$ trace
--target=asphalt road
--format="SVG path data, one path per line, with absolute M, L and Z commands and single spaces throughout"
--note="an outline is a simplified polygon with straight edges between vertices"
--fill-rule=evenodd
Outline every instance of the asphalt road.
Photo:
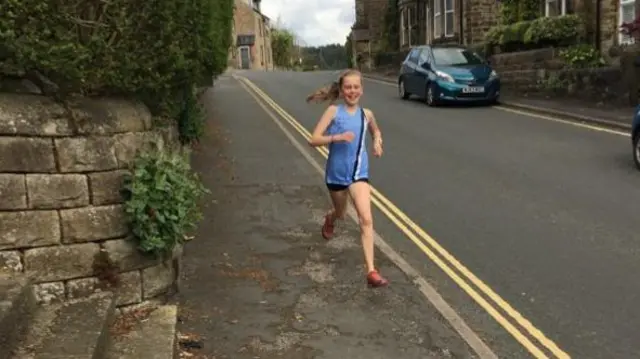
M 574 126 L 487 107 L 461 107 L 429 108 L 421 102 L 400 100 L 394 87 L 365 79 L 363 105 L 374 111 L 384 133 L 385 155 L 371 163 L 372 184 L 518 311 L 573 358 L 640 358 L 640 343 L 636 336 L 640 327 L 640 287 L 637 280 L 640 270 L 640 173 L 632 167 L 629 137 Z M 494 350 L 503 358 L 528 358 L 527 352 L 403 235 L 381 213 L 376 213 L 376 230 L 428 279 Z M 298 73 L 292 72 L 244 72 L 238 75 L 247 77 L 311 132 L 325 105 L 307 105 L 303 98 L 316 88 L 336 78 L 335 72 Z

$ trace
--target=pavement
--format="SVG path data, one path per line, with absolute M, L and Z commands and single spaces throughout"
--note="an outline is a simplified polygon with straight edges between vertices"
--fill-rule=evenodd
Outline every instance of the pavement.
M 458 106 L 430 108 L 419 101 L 401 101 L 392 85 L 365 79 L 363 104 L 375 112 L 385 137 L 385 156 L 371 161 L 372 185 L 416 225 L 410 226 L 405 218 L 400 225 L 391 218 L 392 211 L 379 206 L 374 213 L 376 230 L 419 274 L 425 278 L 500 358 L 635 358 L 640 352 L 640 343 L 636 337 L 640 315 L 637 309 L 640 287 L 634 284 L 640 271 L 640 239 L 637 214 L 640 201 L 640 173 L 633 167 L 629 133 L 500 107 Z M 234 138 L 226 150 L 237 158 L 235 174 L 248 183 L 261 178 L 272 183 L 309 183 L 314 176 L 290 175 L 303 172 L 306 167 L 291 148 L 286 156 L 266 146 L 266 138 L 275 143 L 287 143 L 257 112 L 250 112 L 253 102 L 242 97 L 244 105 L 233 109 L 234 122 L 224 122 L 232 130 L 242 128 L 243 136 Z M 310 132 L 326 106 L 305 104 L 304 97 L 316 88 L 336 79 L 336 72 L 245 72 L 237 74 L 246 77 Z M 244 208 L 269 229 L 273 211 L 302 221 L 310 215 L 285 210 L 277 199 L 271 207 L 260 207 L 259 192 L 253 192 L 252 205 L 227 205 L 227 214 L 216 214 L 226 225 L 211 225 L 211 250 L 204 250 L 214 263 L 223 239 L 237 236 L 215 232 L 235 226 L 232 209 Z M 349 277 L 336 276 L 332 289 L 347 282 L 361 284 L 358 251 L 355 247 Z M 449 272 L 413 239 L 418 236 L 435 252 L 437 244 L 458 260 L 458 264 L 444 255 L 437 257 L 454 269 Z M 247 223 L 243 244 L 258 235 Z M 426 315 L 414 321 L 420 323 L 435 314 L 429 312 L 429 303 L 421 302 Z M 385 264 L 384 269 L 395 283 L 401 275 Z M 420 302 L 419 292 L 408 292 L 401 297 Z M 545 355 L 533 355 L 523 336 Z M 320 222 L 312 222 L 306 227 L 314 237 Z M 313 191 L 298 192 L 300 198 L 311 198 Z M 220 82 L 212 98 L 225 93 Z M 214 166 L 218 158 L 209 154 L 208 166 Z M 362 304 L 359 314 L 376 307 Z M 220 221 L 215 214 L 207 214 L 208 221 Z M 437 320 L 416 325 L 423 330 Z M 199 274 L 199 281 L 214 276 Z M 256 172 L 259 165 L 271 167 Z M 240 331 L 228 331 L 229 338 Z M 320 154 L 313 157 L 322 165 Z M 253 129 L 263 134 L 256 138 Z M 334 270 L 346 267 L 340 263 Z
M 630 130 L 634 111 L 634 108 L 630 106 L 624 107 L 612 107 L 608 108 L 597 104 L 589 104 L 582 101 L 567 99 L 560 101 L 547 97 L 541 97 L 523 96 L 506 91 L 501 95 L 500 104 L 503 107 L 532 112 L 542 115 L 547 115 L 574 121 L 610 127 L 625 130 Z M 366 76 L 378 80 L 397 84 L 397 77 L 384 74 L 367 73 Z
M 208 115 L 206 135 L 193 157 L 193 164 L 211 193 L 204 201 L 204 218 L 193 240 L 186 245 L 181 280 L 181 290 L 176 299 L 180 307 L 178 328 L 182 344 L 181 358 L 288 358 L 292 359 L 323 358 L 331 359 L 446 358 L 477 358 L 465 341 L 424 297 L 414 283 L 415 279 L 406 275 L 390 260 L 378 251 L 377 266 L 392 281 L 389 288 L 370 289 L 366 285 L 358 229 L 353 221 L 345 221 L 339 226 L 336 238 L 328 242 L 319 235 L 322 219 L 329 202 L 321 177 L 250 95 L 231 76 L 221 76 L 214 87 L 203 95 Z

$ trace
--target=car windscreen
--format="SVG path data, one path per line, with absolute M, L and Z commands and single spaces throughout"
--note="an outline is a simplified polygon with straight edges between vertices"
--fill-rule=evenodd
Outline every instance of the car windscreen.
M 443 66 L 453 66 L 476 65 L 484 64 L 485 60 L 474 52 L 461 48 L 434 48 L 432 51 L 435 64 Z

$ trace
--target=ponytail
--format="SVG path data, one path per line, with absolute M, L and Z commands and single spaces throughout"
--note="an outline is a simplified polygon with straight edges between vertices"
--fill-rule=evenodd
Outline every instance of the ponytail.
M 326 101 L 330 101 L 332 102 L 340 98 L 341 94 L 341 89 L 344 78 L 351 75 L 356 75 L 360 76 L 360 72 L 357 70 L 351 69 L 342 73 L 337 81 L 332 82 L 330 85 L 322 87 L 311 94 L 306 98 L 306 103 L 312 102 L 321 103 Z
M 329 100 L 332 102 L 336 100 L 340 97 L 340 85 L 338 81 L 333 81 L 330 85 L 322 87 L 311 94 L 306 98 L 306 102 L 311 102 L 313 101 L 317 103 L 321 103 Z

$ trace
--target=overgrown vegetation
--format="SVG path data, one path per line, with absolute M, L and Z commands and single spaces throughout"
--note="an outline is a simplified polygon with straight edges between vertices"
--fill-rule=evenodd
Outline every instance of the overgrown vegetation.
M 487 33 L 485 39 L 485 43 L 489 48 L 498 47 L 505 52 L 517 51 L 555 46 L 562 47 L 580 43 L 584 40 L 585 28 L 584 20 L 578 15 L 567 15 L 556 17 L 540 17 L 533 20 L 524 20 L 515 22 L 508 24 L 501 24 L 490 29 Z
M 585 44 L 579 44 L 567 48 L 560 51 L 560 56 L 570 68 L 593 68 L 605 65 L 605 61 L 598 50 L 591 45 Z
M 272 29 L 271 36 L 272 55 L 275 66 L 285 69 L 289 69 L 293 67 L 293 61 L 295 45 L 294 42 L 295 36 L 293 32 L 283 27 L 277 27 Z
M 231 22 L 233 15 L 233 0 L 195 0 L 187 2 L 176 0 L 2 0 L 0 4 L 0 69 L 6 73 L 11 68 L 10 75 L 38 77 L 54 84 L 55 96 L 62 99 L 73 93 L 88 95 L 120 95 L 142 99 L 155 114 L 175 119 L 185 114 L 184 99 L 198 85 L 209 82 L 226 68 L 227 54 L 231 38 Z
M 140 251 L 157 256 L 165 256 L 171 253 L 176 245 L 182 244 L 185 240 L 189 231 L 193 229 L 201 218 L 201 214 L 198 204 L 200 197 L 207 192 L 196 175 L 191 170 L 188 159 L 188 154 L 179 152 L 155 150 L 137 155 L 132 174 L 126 181 L 123 192 L 125 199 L 125 211 L 127 215 Z

